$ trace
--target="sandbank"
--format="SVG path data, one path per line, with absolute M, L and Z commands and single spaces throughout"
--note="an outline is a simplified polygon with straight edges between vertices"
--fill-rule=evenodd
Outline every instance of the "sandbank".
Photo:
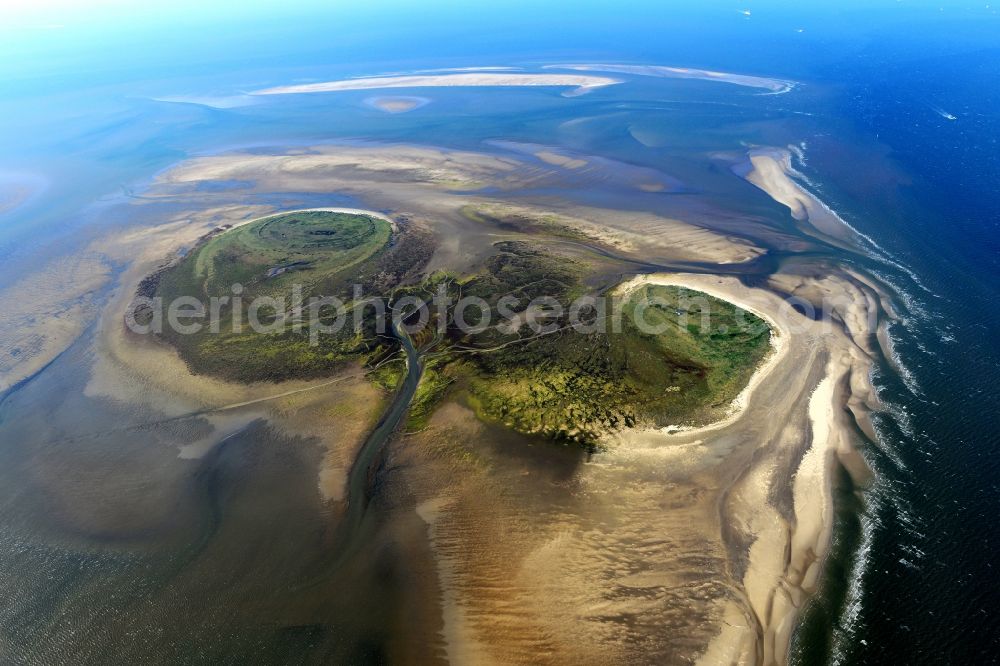
M 555 662 L 568 656 L 585 663 L 600 654 L 610 662 L 645 656 L 668 663 L 701 655 L 702 663 L 783 662 L 794 622 L 815 586 L 829 542 L 834 465 L 852 460 L 854 442 L 849 417 L 863 415 L 873 400 L 868 383 L 871 349 L 870 313 L 880 299 L 864 282 L 834 267 L 815 266 L 797 273 L 786 267 L 761 287 L 750 289 L 732 277 L 670 273 L 643 278 L 709 293 L 762 316 L 775 329 L 774 349 L 721 421 L 696 430 L 629 430 L 611 439 L 608 451 L 560 476 L 555 452 L 501 447 L 492 453 L 481 421 L 452 401 L 441 406 L 425 431 L 407 435 L 393 453 L 403 458 L 392 469 L 413 491 L 413 506 L 427 531 L 443 594 L 448 655 L 494 655 L 501 661 Z M 158 225 L 106 239 L 92 249 L 127 265 L 98 329 L 88 394 L 147 406 L 169 417 L 208 409 L 212 435 L 177 453 L 197 457 L 260 416 L 286 431 L 316 438 L 327 447 L 317 480 L 322 499 L 337 502 L 356 448 L 381 407 L 379 392 L 364 378 L 350 374 L 324 381 L 241 386 L 191 374 L 173 348 L 128 336 L 121 318 L 140 281 L 216 226 L 243 224 L 294 206 L 300 193 L 342 193 L 390 215 L 349 208 L 320 209 L 409 219 L 441 235 L 441 247 L 429 267 L 453 267 L 496 241 L 488 226 L 468 220 L 460 211 L 469 205 L 555 219 L 622 251 L 715 263 L 745 261 L 764 250 L 715 231 L 650 213 L 607 210 L 573 203 L 502 199 L 502 193 L 583 176 L 601 162 L 533 146 L 528 158 L 405 146 L 352 145 L 305 148 L 282 154 L 240 153 L 195 158 L 162 173 L 136 208 L 180 201 L 190 207 Z M 198 185 L 212 180 L 240 180 L 284 205 L 222 206 Z M 779 294 L 836 301 L 839 319 L 814 321 L 789 308 Z M 469 190 L 493 186 L 489 196 Z
M 384 112 L 393 114 L 404 113 L 420 108 L 430 103 L 430 99 L 424 97 L 408 96 L 378 96 L 365 99 L 366 105 Z
M 861 237 L 850 225 L 812 193 L 794 179 L 798 174 L 791 164 L 791 151 L 779 148 L 758 148 L 748 152 L 747 158 L 748 162 L 734 167 L 734 171 L 767 194 L 778 203 L 788 207 L 793 218 L 804 224 L 804 230 L 810 232 L 810 228 L 826 237 L 858 245 Z
M 649 65 L 607 64 L 567 64 L 565 65 L 549 65 L 546 69 L 568 69 L 580 71 L 592 71 L 618 73 L 668 78 L 692 79 L 722 82 L 747 87 L 764 89 L 776 94 L 787 92 L 797 85 L 795 81 L 766 77 L 729 73 L 703 69 Z
M 253 95 L 275 95 L 331 92 L 376 89 L 434 87 L 568 87 L 575 88 L 568 94 L 581 94 L 590 90 L 620 83 L 619 79 L 599 76 L 555 74 L 469 72 L 465 73 L 430 75 L 388 76 L 372 77 L 273 87 L 254 91 Z

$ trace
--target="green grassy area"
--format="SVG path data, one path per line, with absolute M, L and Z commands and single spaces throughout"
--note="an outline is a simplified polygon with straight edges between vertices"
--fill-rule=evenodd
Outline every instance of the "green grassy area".
M 617 306 L 607 301 L 606 310 L 620 312 L 621 329 L 586 333 L 571 330 L 543 336 L 476 356 L 476 371 L 468 380 L 470 402 L 481 416 L 520 431 L 592 446 L 604 433 L 633 425 L 660 426 L 711 421 L 737 396 L 769 349 L 770 328 L 755 315 L 740 312 L 731 304 L 709 296 L 672 287 L 644 287 Z M 634 320 L 638 310 L 658 333 L 643 332 Z
M 391 225 L 383 219 L 360 215 L 319 211 L 309 211 L 271 216 L 212 237 L 190 257 L 190 278 L 195 282 L 191 286 L 201 285 L 200 296 L 224 295 L 235 282 L 242 284 L 248 296 L 285 294 L 293 281 L 304 284 L 306 291 L 319 290 L 329 294 L 335 280 L 349 278 L 353 269 L 386 246 L 392 233 Z
M 607 432 L 636 425 L 655 426 L 714 421 L 739 393 L 769 350 L 770 329 L 763 320 L 725 301 L 701 293 L 670 286 L 644 286 L 623 299 L 601 296 L 605 324 L 588 333 L 571 329 L 537 337 L 526 326 L 514 331 L 494 325 L 476 334 L 466 334 L 451 322 L 440 348 L 415 401 L 411 429 L 422 427 L 433 408 L 448 392 L 465 400 L 482 419 L 499 423 L 523 433 L 592 446 Z M 529 241 L 496 242 L 494 254 L 485 261 L 482 270 L 474 275 L 451 279 L 449 293 L 455 298 L 478 295 L 495 308 L 502 296 L 513 296 L 511 310 L 519 312 L 536 296 L 550 296 L 564 306 L 564 316 L 551 321 L 557 327 L 569 326 L 568 307 L 574 298 L 588 293 L 580 284 L 590 267 L 580 260 L 554 254 Z M 431 279 L 412 292 L 432 293 Z M 598 320 L 596 310 L 585 322 Z M 434 287 L 443 280 L 437 275 Z M 466 321 L 478 323 L 473 315 Z
M 584 284 L 595 268 L 585 254 L 561 253 L 525 234 L 522 239 L 497 242 L 476 271 L 461 275 L 443 272 L 420 275 L 434 247 L 428 233 L 404 228 L 396 232 L 383 220 L 362 215 L 310 212 L 272 216 L 207 238 L 175 266 L 147 280 L 139 291 L 164 298 L 231 296 L 234 282 L 243 285 L 243 305 L 221 307 L 222 330 L 183 335 L 166 326 L 162 336 L 177 348 L 193 370 L 241 382 L 315 377 L 332 372 L 348 360 L 361 359 L 374 369 L 369 378 L 386 393 L 396 390 L 403 371 L 398 344 L 389 336 L 376 336 L 373 316 L 365 315 L 361 329 L 355 330 L 352 317 L 338 333 L 318 335 L 318 344 L 310 344 L 308 321 L 280 320 L 271 333 L 250 331 L 246 306 L 256 295 L 283 299 L 290 305 L 294 284 L 303 297 L 337 295 L 351 308 L 349 286 L 361 283 L 367 296 L 432 298 L 443 287 L 454 302 L 467 295 L 484 299 L 493 312 L 493 324 L 477 332 L 464 331 L 455 323 L 455 311 L 445 312 L 443 326 L 433 305 L 428 327 L 410 336 L 425 360 L 423 376 L 410 406 L 407 430 L 426 428 L 437 406 L 445 399 L 462 399 L 484 420 L 502 424 L 519 432 L 592 447 L 607 433 L 624 427 L 706 422 L 717 418 L 742 389 L 769 349 L 770 328 L 759 318 L 713 296 L 669 286 L 642 286 L 624 299 L 591 292 Z M 563 305 L 563 314 L 548 320 L 558 331 L 538 336 L 519 318 L 530 301 L 543 296 Z M 599 308 L 588 315 L 596 330 L 582 332 L 570 329 L 569 304 L 584 294 L 595 298 Z M 518 326 L 498 326 L 501 298 L 509 312 L 517 313 Z M 477 308 L 465 312 L 467 324 L 479 324 Z M 281 314 L 274 310 L 260 318 L 266 323 Z M 233 320 L 241 322 L 241 331 L 232 331 Z
M 414 397 L 411 403 L 407 424 L 407 431 L 417 431 L 423 429 L 427 424 L 441 400 L 454 380 L 454 373 L 448 373 L 444 371 L 448 360 L 437 360 L 426 364 Z
M 146 284 L 146 291 L 168 304 L 182 296 L 193 297 L 209 308 L 211 297 L 229 297 L 218 306 L 220 329 L 214 333 L 206 326 L 195 334 L 183 334 L 165 325 L 161 336 L 176 347 L 193 371 L 237 381 L 275 381 L 322 376 L 335 370 L 348 360 L 378 354 L 383 343 L 374 337 L 368 318 L 360 332 L 355 330 L 351 316 L 339 332 L 317 336 L 319 345 L 310 344 L 309 312 L 298 320 L 292 316 L 297 290 L 304 303 L 312 296 L 338 296 L 350 308 L 351 286 L 358 281 L 370 291 L 377 282 L 384 289 L 391 288 L 424 265 L 432 249 L 429 238 L 415 230 L 404 230 L 394 236 L 389 222 L 371 216 L 320 211 L 308 211 L 271 216 L 222 233 L 210 235 L 177 264 L 157 275 L 154 284 Z M 250 329 L 248 306 L 259 295 L 279 300 L 257 310 L 258 320 L 265 325 L 279 322 L 271 333 L 255 333 Z M 331 324 L 336 312 L 328 307 L 321 322 Z M 235 299 L 237 283 L 241 288 L 238 308 Z

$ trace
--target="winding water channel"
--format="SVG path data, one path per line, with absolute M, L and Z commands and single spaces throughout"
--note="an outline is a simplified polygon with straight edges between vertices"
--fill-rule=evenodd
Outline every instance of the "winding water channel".
M 358 531 L 364 517 L 370 497 L 371 482 L 375 471 L 375 465 L 385 445 L 396 430 L 407 412 L 421 378 L 423 370 L 423 362 L 410 337 L 396 321 L 391 321 L 392 333 L 400 343 L 406 355 L 406 375 L 397 390 L 388 408 L 384 411 L 376 425 L 363 444 L 349 473 L 347 494 L 348 498 L 348 506 L 344 521 L 344 536 L 348 539 Z

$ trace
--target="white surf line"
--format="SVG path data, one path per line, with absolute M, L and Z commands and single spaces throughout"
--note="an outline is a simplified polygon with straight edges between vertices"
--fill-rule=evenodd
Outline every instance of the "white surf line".
M 821 199 L 818 193 L 822 193 L 822 187 L 794 166 L 790 158 L 793 154 L 802 166 L 806 166 L 805 141 L 799 146 L 789 145 L 788 172 L 792 180 L 805 192 L 815 200 L 848 228 L 871 245 L 870 254 L 876 259 L 903 272 L 920 288 L 932 296 L 940 297 L 924 284 L 916 273 L 896 260 L 870 236 L 861 232 L 847 221 L 838 213 Z

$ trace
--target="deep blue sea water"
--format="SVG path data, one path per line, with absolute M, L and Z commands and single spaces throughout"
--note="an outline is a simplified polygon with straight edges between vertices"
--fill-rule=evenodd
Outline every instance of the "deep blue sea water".
M 678 2 L 609 7 L 570 2 L 541 9 L 525 2 L 507 6 L 375 4 L 359 9 L 264 5 L 246 10 L 233 3 L 200 12 L 186 4 L 142 14 L 122 7 L 21 18 L 0 28 L 0 173 L 29 175 L 41 193 L 0 217 L 0 289 L 34 265 L 72 251 L 121 221 L 103 213 L 159 170 L 188 156 L 242 146 L 372 137 L 481 149 L 483 140 L 499 137 L 538 141 L 548 103 L 556 117 L 562 97 L 485 91 L 474 98 L 442 91 L 435 116 L 356 113 L 362 92 L 227 109 L 155 100 L 170 97 L 228 97 L 252 89 L 301 80 L 445 67 L 615 61 L 697 67 L 802 80 L 800 92 L 754 101 L 756 112 L 787 118 L 788 133 L 805 142 L 806 163 L 798 165 L 828 204 L 877 243 L 895 263 L 876 268 L 893 288 L 904 319 L 891 332 L 905 377 L 884 369 L 874 378 L 890 410 L 877 419 L 882 441 L 869 452 L 878 477 L 860 514 L 846 509 L 837 530 L 839 547 L 825 589 L 796 642 L 795 655 L 803 663 L 984 663 L 1000 657 L 1000 566 L 993 557 L 1000 540 L 1000 402 L 996 389 L 1000 374 L 998 294 L 1000 289 L 1000 15 L 986 2 L 854 2 L 826 8 L 774 1 L 692 7 Z M 641 153 L 616 147 L 615 137 L 587 137 L 591 145 L 629 160 L 656 160 L 655 150 Z M 724 104 L 733 89 L 704 87 L 699 122 L 710 125 L 714 104 Z M 659 114 L 650 98 L 646 107 L 628 110 L 639 122 Z M 692 113 L 689 93 L 663 103 L 677 108 Z M 522 124 L 518 105 L 531 109 L 537 126 Z M 600 108 L 608 101 L 597 95 L 578 102 Z M 583 139 L 552 136 L 551 142 Z

